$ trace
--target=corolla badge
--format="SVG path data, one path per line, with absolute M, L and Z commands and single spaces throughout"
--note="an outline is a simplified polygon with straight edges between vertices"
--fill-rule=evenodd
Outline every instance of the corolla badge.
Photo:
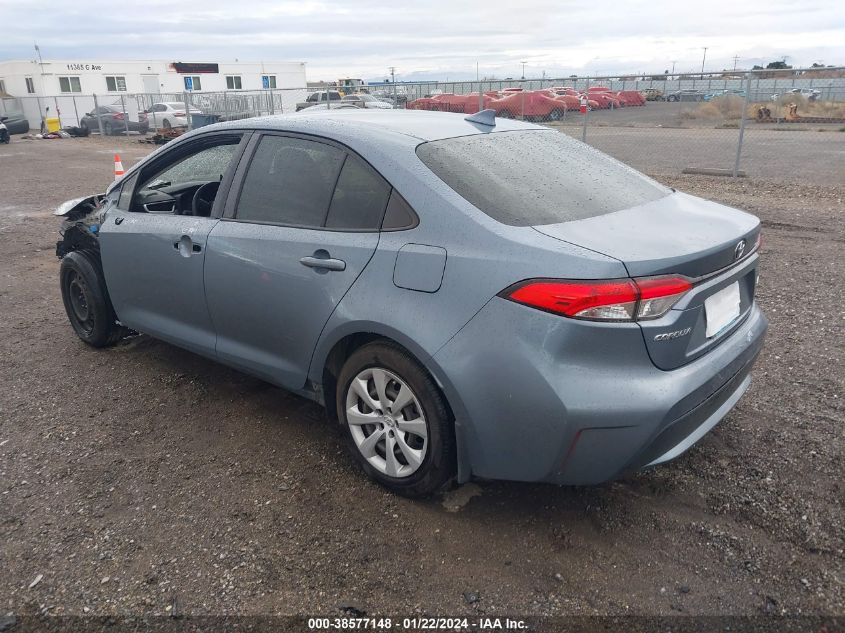
M 692 329 L 690 326 L 681 330 L 659 334 L 654 337 L 654 341 L 664 341 L 671 340 L 688 335 Z
M 746 246 L 746 240 L 742 239 L 736 244 L 735 249 L 734 256 L 735 260 L 739 260 L 743 256 Z

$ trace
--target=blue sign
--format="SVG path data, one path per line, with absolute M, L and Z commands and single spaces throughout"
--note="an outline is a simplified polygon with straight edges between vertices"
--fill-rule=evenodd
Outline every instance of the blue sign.
M 189 91 L 193 91 L 193 84 L 192 77 L 188 76 L 187 75 L 184 79 L 185 89 Z
M 263 89 L 269 89 L 270 87 L 269 76 L 265 75 L 263 76 L 262 77 L 262 85 Z

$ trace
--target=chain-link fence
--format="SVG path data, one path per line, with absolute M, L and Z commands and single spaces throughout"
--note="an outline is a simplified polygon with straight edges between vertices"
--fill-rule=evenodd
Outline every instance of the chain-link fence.
M 288 114 L 310 109 L 395 108 L 472 114 L 486 108 L 498 116 L 545 124 L 586 142 L 649 174 L 674 174 L 685 170 L 706 171 L 780 179 L 814 179 L 824 182 L 843 182 L 845 171 L 845 68 L 813 68 L 708 74 L 667 74 L 630 77 L 579 77 L 508 80 L 486 79 L 478 81 L 369 84 L 356 94 L 348 94 L 336 87 L 214 92 L 187 92 L 170 94 L 76 95 L 7 99 L 0 101 L 0 113 L 21 112 L 36 129 L 45 119 L 58 119 L 60 125 L 86 128 L 93 133 L 173 136 L 181 131 L 219 121 L 275 114 Z

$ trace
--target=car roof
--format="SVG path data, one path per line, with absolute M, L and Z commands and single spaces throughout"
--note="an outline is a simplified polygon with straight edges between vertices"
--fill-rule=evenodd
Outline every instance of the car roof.
M 356 109 L 325 110 L 311 112 L 307 109 L 295 114 L 260 117 L 218 124 L 201 129 L 217 128 L 244 129 L 265 129 L 306 133 L 330 137 L 343 136 L 392 135 L 410 137 L 424 141 L 428 141 L 484 133 L 520 130 L 551 130 L 547 127 L 505 118 L 497 118 L 493 127 L 467 121 L 465 115 L 439 112 L 395 109 L 389 110 Z

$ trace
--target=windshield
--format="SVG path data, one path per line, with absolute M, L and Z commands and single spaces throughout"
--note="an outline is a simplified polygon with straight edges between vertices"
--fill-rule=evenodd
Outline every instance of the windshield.
M 593 148 L 554 130 L 526 130 L 509 132 L 481 134 L 427 142 L 417 146 L 417 155 L 433 172 L 464 198 L 493 219 L 511 226 L 527 226 L 559 223 L 603 215 L 656 200 L 670 194 L 671 190 Z

